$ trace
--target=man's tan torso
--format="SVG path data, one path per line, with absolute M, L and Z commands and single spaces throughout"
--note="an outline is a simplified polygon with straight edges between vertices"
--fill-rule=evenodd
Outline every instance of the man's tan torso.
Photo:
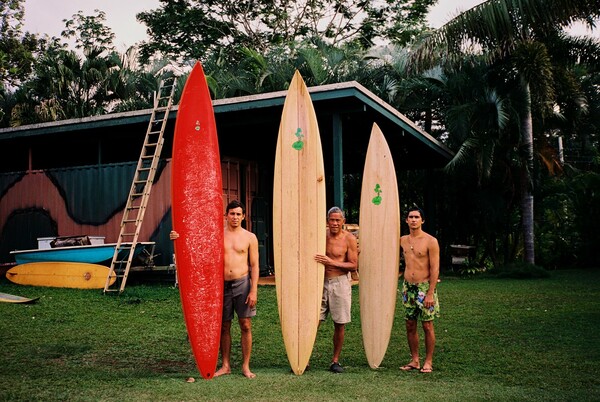
M 348 240 L 348 236 L 353 236 L 352 234 L 342 229 L 337 235 L 332 235 L 328 229 L 327 231 L 327 236 L 326 255 L 330 258 L 336 261 L 345 262 L 346 260 L 349 247 Z M 347 275 L 348 271 L 340 268 L 329 266 L 325 266 L 325 278 L 331 278 L 343 275 Z
M 420 235 L 415 237 L 407 235 L 401 237 L 401 245 L 405 261 L 406 268 L 404 274 L 405 280 L 415 284 L 429 281 L 430 275 L 430 261 L 429 248 L 434 238 L 430 235 L 424 232 L 423 231 Z
M 241 278 L 249 273 L 249 257 L 248 253 L 250 249 L 250 244 L 252 233 L 240 227 L 233 230 L 230 230 L 226 227 L 224 231 L 224 277 L 225 281 L 229 281 Z

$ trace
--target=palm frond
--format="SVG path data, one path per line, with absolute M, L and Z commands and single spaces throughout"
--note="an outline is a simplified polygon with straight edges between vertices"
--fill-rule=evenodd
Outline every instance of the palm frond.
M 500 57 L 504 57 L 512 51 L 518 43 L 529 40 L 540 35 L 545 35 L 578 20 L 589 21 L 600 16 L 600 2 L 596 0 L 554 0 L 550 3 L 546 0 L 488 0 L 460 14 L 438 29 L 423 36 L 415 46 L 411 58 L 411 66 L 418 71 L 426 70 L 441 61 L 456 62 L 458 56 L 464 53 L 465 47 L 476 45 L 475 49 L 484 50 L 483 54 L 490 63 Z

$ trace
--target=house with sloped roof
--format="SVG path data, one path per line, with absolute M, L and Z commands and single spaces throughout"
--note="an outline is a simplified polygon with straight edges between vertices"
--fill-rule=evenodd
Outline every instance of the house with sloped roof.
M 0 264 L 14 263 L 10 251 L 37 248 L 40 238 L 85 235 L 103 238 L 108 243 L 117 242 L 121 219 L 152 111 L 149 109 L 9 128 L 0 129 Z M 356 81 L 309 88 L 317 116 L 324 155 L 327 186 L 327 205 L 342 207 L 360 198 L 360 194 L 349 193 L 344 187 L 344 175 L 362 173 L 368 143 L 373 123 L 377 123 L 386 137 L 398 172 L 414 169 L 440 169 L 453 157 L 452 151 Z M 254 232 L 259 240 L 261 276 L 272 274 L 271 205 L 275 151 L 281 114 L 287 91 L 275 92 L 213 101 L 222 163 L 224 205 L 235 198 L 247 206 L 246 228 Z M 169 115 L 164 137 L 165 141 L 139 240 L 156 242 L 154 263 L 160 267 L 172 264 L 173 247 L 168 235 L 171 229 L 170 200 L 171 149 L 177 110 L 175 105 Z

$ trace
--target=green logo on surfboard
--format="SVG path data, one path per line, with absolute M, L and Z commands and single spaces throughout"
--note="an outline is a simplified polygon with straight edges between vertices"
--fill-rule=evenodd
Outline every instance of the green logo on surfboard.
M 380 185 L 378 184 L 375 185 L 374 191 L 376 192 L 377 196 L 376 196 L 372 199 L 372 203 L 375 205 L 380 205 L 382 198 L 380 195 L 382 191 Z
M 297 138 L 298 140 L 293 143 L 292 146 L 295 150 L 302 150 L 304 145 L 304 141 L 303 140 L 304 136 L 302 133 L 302 132 L 301 128 L 298 128 L 296 132 L 294 134 Z

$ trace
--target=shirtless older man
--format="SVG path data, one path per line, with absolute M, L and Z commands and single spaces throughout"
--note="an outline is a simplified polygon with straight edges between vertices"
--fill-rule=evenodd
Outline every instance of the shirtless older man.
M 345 221 L 344 212 L 338 207 L 333 207 L 327 212 L 328 226 L 326 237 L 326 255 L 316 255 L 315 260 L 325 266 L 325 276 L 320 319 L 322 323 L 330 312 L 334 324 L 333 347 L 333 356 L 329 371 L 336 373 L 342 373 L 344 368 L 338 363 L 344 341 L 345 325 L 351 321 L 351 281 L 348 274 L 357 269 L 358 262 L 358 250 L 356 237 L 342 228 Z
M 409 209 L 406 221 L 410 230 L 409 234 L 401 237 L 401 246 L 406 266 L 402 290 L 403 302 L 405 309 L 405 314 L 407 338 L 412 360 L 402 367 L 402 371 L 418 370 L 423 373 L 431 373 L 433 369 L 433 354 L 436 341 L 433 322 L 434 318 L 439 315 L 439 306 L 436 288 L 439 276 L 440 253 L 437 239 L 422 230 L 424 219 L 423 212 L 418 208 L 414 207 Z M 419 337 L 417 331 L 417 321 L 420 317 L 425 336 L 426 357 L 421 369 L 419 354 Z
M 252 347 L 251 317 L 256 316 L 257 293 L 259 274 L 258 241 L 255 234 L 242 228 L 241 224 L 245 217 L 245 207 L 238 201 L 231 201 L 226 208 L 226 224 L 224 230 L 224 298 L 220 345 L 222 367 L 215 373 L 215 377 L 231 373 L 231 325 L 234 315 L 234 310 L 237 315 L 241 331 L 242 361 L 242 374 L 249 379 L 256 376 L 250 369 L 250 359 Z M 179 237 L 176 231 L 172 231 L 169 237 L 173 240 Z

